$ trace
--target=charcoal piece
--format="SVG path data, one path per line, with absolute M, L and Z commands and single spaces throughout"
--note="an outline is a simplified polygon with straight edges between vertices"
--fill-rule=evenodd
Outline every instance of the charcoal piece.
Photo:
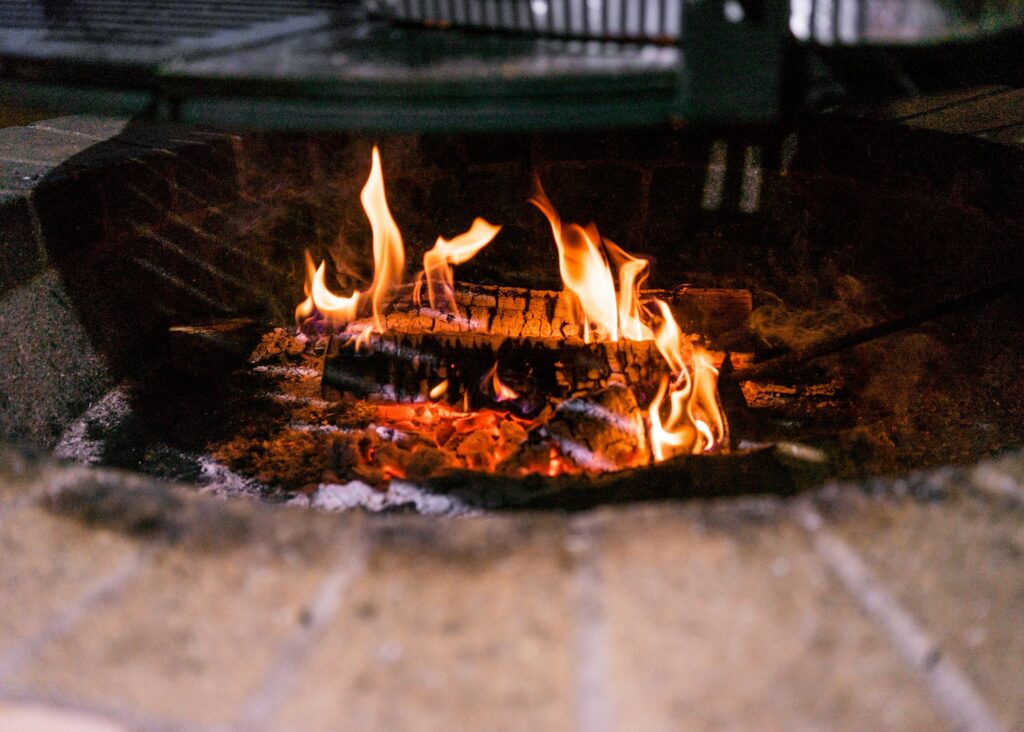
M 632 391 L 623 385 L 613 385 L 586 395 L 569 399 L 559 405 L 552 419 L 538 429 L 544 430 L 549 442 L 554 445 L 560 454 L 585 469 L 604 470 L 645 465 L 651 460 L 641 410 Z

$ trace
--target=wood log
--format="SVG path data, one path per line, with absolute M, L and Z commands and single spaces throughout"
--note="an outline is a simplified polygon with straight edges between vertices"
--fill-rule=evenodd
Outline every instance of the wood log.
M 512 338 L 474 333 L 432 333 L 412 334 L 390 332 L 375 334 L 357 347 L 357 334 L 343 333 L 333 336 L 324 361 L 322 392 L 326 399 L 336 400 L 347 394 L 360 398 L 403 402 L 423 399 L 444 382 L 444 394 L 435 392 L 435 399 L 467 408 L 509 408 L 522 415 L 536 414 L 547 404 L 591 392 L 618 383 L 631 387 L 642 404 L 652 398 L 667 367 L 653 342 L 618 341 L 587 344 L 577 338 Z M 503 399 L 492 379 L 494 366 L 498 380 L 516 394 Z
M 248 318 L 233 318 L 208 323 L 170 326 L 167 332 L 167 343 L 172 367 L 181 373 L 196 377 L 207 378 L 222 375 L 243 364 L 268 327 L 266 324 Z
M 385 330 L 403 333 L 477 333 L 513 338 L 582 337 L 583 329 L 575 308 L 563 291 L 552 291 L 458 283 L 456 289 L 457 314 L 447 309 L 415 304 L 409 287 L 398 293 L 383 310 Z M 711 339 L 743 328 L 752 310 L 752 297 L 748 290 L 691 288 L 685 285 L 669 290 L 650 290 L 641 292 L 641 299 L 648 303 L 657 297 L 667 302 L 682 330 Z M 348 330 L 357 332 L 371 325 L 371 320 L 364 318 L 349 324 Z

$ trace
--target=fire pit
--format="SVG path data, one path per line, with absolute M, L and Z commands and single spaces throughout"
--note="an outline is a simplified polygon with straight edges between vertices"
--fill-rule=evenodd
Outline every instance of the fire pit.
M 86 245 L 54 261 L 90 344 L 109 366 L 104 388 L 78 420 L 54 420 L 39 441 L 65 458 L 147 472 L 214 491 L 317 506 L 453 514 L 505 508 L 580 508 L 607 502 L 798 490 L 832 477 L 861 477 L 966 459 L 1021 441 L 1016 329 L 1004 328 L 1018 302 L 1018 217 L 1009 192 L 1019 187 L 1014 166 L 985 145 L 875 124 L 821 120 L 792 131 L 752 131 L 726 138 L 670 129 L 644 133 L 409 136 L 374 139 L 335 135 L 254 134 L 185 140 L 172 169 L 150 156 L 113 168 L 102 156 L 156 131 L 139 127 L 82 155 L 101 162 L 72 180 L 88 192 L 96 180 L 102 207 L 80 213 L 67 238 L 91 234 Z M 15 397 L 7 434 L 30 422 L 33 408 Z M 45 230 L 56 225 L 59 200 L 42 197 Z M 854 138 L 869 157 L 835 148 L 836 134 Z

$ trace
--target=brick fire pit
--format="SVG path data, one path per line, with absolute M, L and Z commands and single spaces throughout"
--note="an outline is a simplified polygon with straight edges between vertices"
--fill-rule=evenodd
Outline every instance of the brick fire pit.
M 1024 609 L 1024 452 L 861 481 L 832 480 L 796 497 L 753 496 L 596 509 L 578 513 L 523 513 L 454 519 L 404 515 L 331 514 L 250 500 L 223 500 L 228 491 L 175 483 L 137 472 L 60 462 L 46 454 L 61 444 L 87 463 L 93 431 L 72 432 L 82 413 L 107 399 L 155 345 L 149 339 L 159 311 L 122 311 L 87 296 L 108 274 L 148 270 L 153 279 L 125 286 L 124 303 L 135 302 L 134 287 L 182 315 L 215 290 L 199 274 L 173 282 L 160 257 L 189 259 L 180 242 L 195 210 L 236 204 L 259 194 L 250 163 L 271 140 L 218 133 L 136 129 L 114 120 L 62 118 L 0 132 L 0 434 L 0 475 L 0 729 L 545 729 L 1015 729 L 1024 724 L 1024 638 L 1017 629 Z M 281 160 L 331 164 L 298 137 Z M 124 269 L 94 265 L 113 253 L 150 263 Z M 960 180 L 957 206 L 973 206 L 971 181 Z M 134 235 L 138 250 L 103 251 L 126 235 Z

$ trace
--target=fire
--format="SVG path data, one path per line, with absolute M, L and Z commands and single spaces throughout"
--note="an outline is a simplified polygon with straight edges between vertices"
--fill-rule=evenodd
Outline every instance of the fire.
M 472 258 L 498 234 L 502 227 L 493 225 L 481 218 L 476 218 L 468 231 L 448 241 L 439 236 L 433 248 L 425 253 L 423 259 L 423 279 L 417 282 L 416 302 L 419 303 L 419 285 L 425 280 L 427 295 L 431 308 L 437 308 L 437 293 L 441 293 L 454 312 L 458 315 L 458 309 L 455 299 L 452 265 L 462 264 Z
M 653 297 L 653 309 L 647 309 L 641 289 L 649 273 L 650 263 L 602 237 L 596 226 L 563 222 L 537 179 L 530 202 L 544 214 L 552 230 L 565 294 L 579 313 L 585 342 L 626 340 L 653 343 L 666 363 L 668 373 L 661 381 L 657 394 L 647 407 L 650 443 L 654 461 L 662 461 L 678 454 L 696 454 L 721 448 L 727 440 L 727 426 L 717 398 L 717 373 L 708 354 L 684 335 L 666 302 Z M 359 317 L 361 308 L 372 319 L 356 341 L 358 348 L 372 333 L 385 331 L 384 309 L 405 277 L 405 253 L 402 235 L 388 207 L 379 149 L 374 145 L 369 175 L 359 197 L 372 229 L 373 278 L 367 289 L 345 296 L 334 293 L 327 284 L 326 262 L 316 265 L 307 250 L 305 257 L 305 298 L 295 309 L 295 318 L 300 325 L 318 315 L 332 327 L 344 327 Z M 424 285 L 431 309 L 444 305 L 459 315 L 455 296 L 453 267 L 471 259 L 496 237 L 502 228 L 476 217 L 467 231 L 448 240 L 440 236 L 423 257 L 423 270 L 417 275 L 413 297 L 418 305 Z M 520 394 L 499 379 L 497 361 L 480 382 L 480 389 L 499 403 L 518 399 Z M 554 476 L 566 469 L 561 456 L 553 446 L 541 469 Z M 431 402 L 443 398 L 450 388 L 447 379 L 427 391 Z M 468 411 L 468 394 L 463 390 L 463 411 Z M 425 413 L 433 424 L 434 411 Z
M 384 332 L 383 310 L 391 293 L 404 282 L 405 252 L 401 233 L 390 212 L 387 201 L 379 148 L 373 146 L 370 173 L 360 195 L 360 200 L 371 226 L 374 273 L 372 282 L 366 290 L 345 297 L 334 294 L 326 284 L 326 262 L 315 267 L 308 250 L 305 256 L 305 300 L 296 307 L 295 318 L 300 326 L 316 312 L 322 314 L 331 326 L 340 326 L 354 319 L 361 303 L 368 300 L 371 304 L 373 324 L 361 334 L 360 341 L 369 338 L 373 331 Z M 476 217 L 468 231 L 448 241 L 439 237 L 433 248 L 424 255 L 424 271 L 417 279 L 417 303 L 419 285 L 422 278 L 426 280 L 430 305 L 435 307 L 435 290 L 442 291 L 455 311 L 454 286 L 451 266 L 468 261 L 494 238 L 501 228 Z
M 593 224 L 583 227 L 574 223 L 564 225 L 537 179 L 533 196 L 529 199 L 547 218 L 551 227 L 558 252 L 560 273 L 565 287 L 579 305 L 584 318 L 584 340 L 589 343 L 592 338 L 590 329 L 592 325 L 600 329 L 598 335 L 610 341 L 617 341 L 619 337 L 619 308 L 612 274 L 598 229 Z
M 610 241 L 602 238 L 593 224 L 583 227 L 562 222 L 540 184 L 537 180 L 531 201 L 548 218 L 558 251 L 560 270 L 566 290 L 576 298 L 583 315 L 585 341 L 593 339 L 589 326 L 597 326 L 597 339 L 616 340 L 654 341 L 674 379 L 665 378 L 649 409 L 651 445 L 655 461 L 661 461 L 681 452 L 699 453 L 719 447 L 725 440 L 725 421 L 717 400 L 717 374 L 705 350 L 694 347 L 684 336 L 666 302 L 654 297 L 661 321 L 656 331 L 650 325 L 651 315 L 642 305 L 640 289 L 648 273 L 648 262 L 627 252 Z M 667 394 L 670 406 L 668 417 L 662 421 L 661 409 Z M 618 291 L 614 287 L 613 264 L 618 270 Z
M 659 462 L 679 453 L 697 454 L 709 451 L 725 441 L 725 421 L 718 404 L 716 389 L 718 372 L 711 364 L 708 354 L 701 348 L 694 348 L 691 367 L 682 371 L 669 392 L 669 377 L 663 378 L 658 392 L 649 407 L 651 446 L 655 461 Z M 667 419 L 662 420 L 662 407 L 667 391 L 669 398 L 669 413 Z
M 519 394 L 513 389 L 504 384 L 499 378 L 497 372 L 498 363 L 496 362 L 484 377 L 481 386 L 486 393 L 492 394 L 495 401 L 500 402 L 509 401 L 518 398 Z
M 360 194 L 360 200 L 371 225 L 372 232 L 374 267 L 374 277 L 367 294 L 371 298 L 374 326 L 379 332 L 384 330 L 381 311 L 385 298 L 391 289 L 401 284 L 404 273 L 405 259 L 403 240 L 397 225 L 391 215 L 387 203 L 379 150 L 375 145 L 372 151 L 372 162 L 370 175 Z

